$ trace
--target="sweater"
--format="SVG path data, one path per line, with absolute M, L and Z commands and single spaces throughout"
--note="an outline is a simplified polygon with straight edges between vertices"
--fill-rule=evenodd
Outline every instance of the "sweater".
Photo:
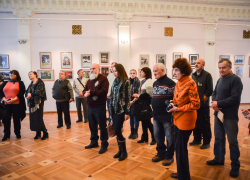
M 218 80 L 215 88 L 212 95 L 212 101 L 217 101 L 217 104 L 220 110 L 224 115 L 225 120 L 226 119 L 239 120 L 238 113 L 243 87 L 243 85 L 240 78 L 237 75 L 233 74 L 231 75 L 226 77 L 222 77 Z M 217 111 L 213 114 L 217 116 Z
M 83 91 L 83 93 L 84 95 L 86 91 L 90 90 L 90 95 L 91 96 L 87 97 L 87 104 L 89 108 L 93 108 L 106 107 L 107 96 L 109 85 L 109 83 L 107 77 L 101 74 L 99 74 L 96 79 L 90 80 L 90 79 L 88 80 L 86 85 Z
M 17 98 L 17 101 L 12 104 L 19 104 L 19 98 L 18 100 L 17 95 L 19 92 L 19 83 L 18 81 L 14 83 L 12 82 L 8 82 L 3 89 L 3 91 L 5 95 L 5 99 Z M 5 105 L 7 104 L 6 102 Z
M 179 110 L 174 112 L 173 113 L 174 124 L 181 130 L 191 130 L 195 128 L 196 118 L 197 120 L 197 114 L 196 109 L 197 111 L 200 107 L 200 102 L 199 95 L 197 91 L 197 87 L 195 82 L 194 82 L 190 76 L 184 76 L 179 80 L 177 82 L 175 88 L 174 94 L 173 103 L 176 104 Z

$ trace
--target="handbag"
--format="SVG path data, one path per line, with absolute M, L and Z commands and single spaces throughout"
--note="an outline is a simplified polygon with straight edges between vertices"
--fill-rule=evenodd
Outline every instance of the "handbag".
M 112 120 L 111 121 L 110 125 L 109 123 L 107 127 L 108 135 L 110 137 L 114 137 L 115 135 L 115 129 L 113 125 Z
M 147 100 L 137 100 L 131 107 L 131 115 L 134 116 L 135 116 L 138 121 L 142 121 L 146 119 L 152 118 L 153 116 L 153 112 L 150 105 Z
M 6 114 L 6 110 L 5 106 L 1 103 L 0 104 L 0 120 L 4 118 L 5 118 Z

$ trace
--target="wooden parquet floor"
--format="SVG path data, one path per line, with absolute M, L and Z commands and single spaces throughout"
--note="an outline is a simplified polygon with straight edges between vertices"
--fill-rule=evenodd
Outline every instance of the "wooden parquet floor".
M 160 180 L 171 179 L 170 174 L 176 171 L 176 165 L 175 161 L 171 166 L 166 167 L 162 166 L 161 162 L 154 163 L 150 160 L 156 152 L 156 145 L 143 144 L 139 144 L 134 140 L 127 139 L 128 158 L 120 163 L 117 159 L 113 159 L 113 155 L 118 151 L 116 138 L 109 139 L 110 144 L 107 152 L 101 155 L 98 154 L 99 148 L 89 149 L 85 149 L 84 146 L 89 144 L 90 133 L 88 124 L 84 123 L 76 123 L 77 117 L 76 112 L 71 113 L 72 128 L 68 130 L 64 127 L 57 130 L 57 113 L 45 113 L 44 118 L 49 134 L 49 139 L 44 141 L 38 140 L 34 140 L 35 132 L 30 131 L 29 126 L 29 116 L 22 122 L 21 139 L 17 140 L 12 129 L 11 139 L 4 142 L 0 142 L 0 179 L 4 180 L 8 179 L 29 180 L 53 179 L 60 180 L 73 180 L 77 179 L 92 180 L 118 180 L 122 179 L 131 180 L 144 180 L 155 179 Z M 213 136 L 210 149 L 202 150 L 197 146 L 189 146 L 189 159 L 191 176 L 192 180 L 226 180 L 233 179 L 229 176 L 230 168 L 230 156 L 227 142 L 226 149 L 226 158 L 224 166 L 214 167 L 206 165 L 206 161 L 210 160 L 214 157 L 213 152 L 214 136 Z M 250 135 L 248 135 L 248 125 L 250 121 L 244 119 L 239 111 L 240 118 L 238 139 L 241 153 L 240 160 L 241 163 L 240 176 L 235 179 L 246 180 L 250 179 Z M 124 122 L 124 130 L 123 134 L 127 138 L 130 133 L 130 128 L 129 121 Z M 2 140 L 3 134 L 3 125 L 0 128 L 0 137 Z M 241 105 L 240 109 L 245 108 L 250 108 L 250 105 Z M 211 124 L 213 133 L 213 117 L 211 112 Z M 140 123 L 139 135 L 141 135 L 141 125 Z M 193 140 L 192 134 L 189 141 Z

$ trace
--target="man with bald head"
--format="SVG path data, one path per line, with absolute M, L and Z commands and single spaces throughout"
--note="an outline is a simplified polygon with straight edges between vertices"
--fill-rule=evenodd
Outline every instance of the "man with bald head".
M 107 77 L 101 74 L 100 73 L 100 68 L 99 64 L 92 64 L 90 68 L 90 78 L 87 83 L 83 91 L 84 97 L 87 97 L 88 113 L 89 127 L 91 132 L 91 136 L 90 138 L 91 142 L 89 145 L 85 146 L 85 150 L 86 149 L 92 148 L 100 146 L 98 144 L 99 135 L 98 137 L 98 124 L 100 128 L 100 129 L 101 149 L 99 150 L 99 154 L 102 154 L 106 152 L 109 144 L 108 141 L 108 137 L 106 121 L 106 103 L 109 84 Z
M 205 64 L 205 63 L 204 59 L 200 58 L 196 60 L 195 65 L 196 73 L 195 71 L 192 75 L 192 79 L 196 82 L 200 100 L 200 108 L 197 112 L 197 117 L 195 129 L 193 130 L 194 140 L 188 144 L 193 145 L 197 145 L 201 144 L 201 140 L 203 139 L 203 143 L 200 147 L 200 149 L 206 149 L 210 147 L 211 135 L 210 115 L 209 104 L 209 98 L 212 94 L 213 90 L 213 82 L 212 77 L 210 73 L 204 70 Z

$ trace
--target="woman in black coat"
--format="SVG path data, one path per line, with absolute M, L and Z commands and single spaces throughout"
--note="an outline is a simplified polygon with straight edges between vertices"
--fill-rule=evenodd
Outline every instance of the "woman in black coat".
M 36 72 L 34 71 L 30 71 L 29 73 L 29 77 L 31 81 L 31 82 L 26 92 L 26 97 L 29 108 L 30 116 L 30 127 L 31 131 L 36 131 L 36 137 L 35 135 L 34 139 L 39 139 L 44 140 L 48 138 L 48 133 L 43 120 L 43 113 L 44 101 L 47 100 L 46 95 L 45 86 L 43 81 L 39 78 L 38 77 Z M 41 138 L 41 131 L 43 131 L 43 137 Z
M 13 114 L 14 129 L 15 135 L 16 133 L 16 138 L 19 139 L 21 138 L 20 129 L 21 131 L 21 122 L 26 116 L 26 106 L 24 96 L 25 90 L 25 86 L 17 70 L 14 70 L 10 71 L 10 76 L 11 80 L 3 83 L 0 89 L 0 97 L 4 102 L 6 109 L 6 115 L 3 119 L 4 129 L 4 136 L 2 140 L 3 141 L 5 141 L 10 138 L 10 136 L 11 130 L 10 132 L 11 124 L 11 117 Z

